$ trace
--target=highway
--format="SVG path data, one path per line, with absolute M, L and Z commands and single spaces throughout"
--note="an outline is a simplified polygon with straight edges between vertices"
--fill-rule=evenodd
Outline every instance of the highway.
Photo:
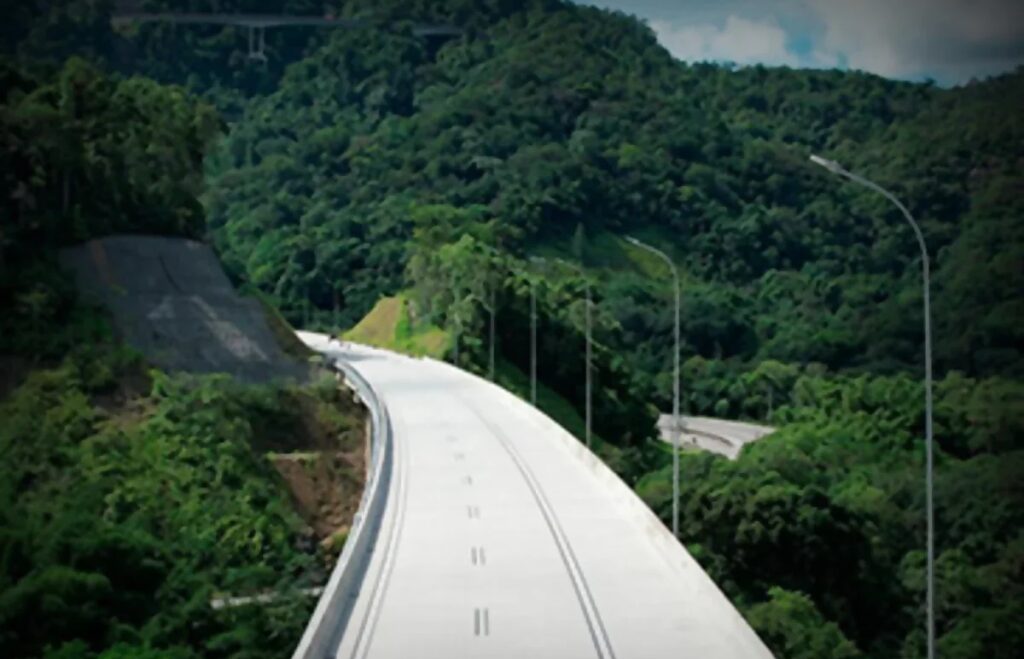
M 680 416 L 680 442 L 682 446 L 696 446 L 707 451 L 720 454 L 735 460 L 745 445 L 756 441 L 774 432 L 775 428 L 758 424 L 708 417 Z M 657 424 L 660 439 L 668 443 L 672 443 L 672 418 L 670 414 L 661 414 Z
M 435 360 L 416 359 L 365 347 L 328 344 L 324 336 L 299 333 L 305 341 L 332 359 L 343 359 L 371 385 L 390 418 L 394 454 L 386 501 L 376 539 L 350 611 L 334 632 L 333 655 L 339 659 L 503 659 L 752 658 L 771 657 L 770 652 L 694 560 L 634 494 L 572 436 L 526 402 L 480 378 Z

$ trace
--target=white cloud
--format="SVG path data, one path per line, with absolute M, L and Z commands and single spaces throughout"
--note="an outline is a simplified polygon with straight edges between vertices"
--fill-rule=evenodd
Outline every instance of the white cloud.
M 730 61 L 738 64 L 801 65 L 801 59 L 787 48 L 787 34 L 779 25 L 769 22 L 757 22 L 734 15 L 729 15 L 722 26 L 711 24 L 687 25 L 676 25 L 660 20 L 651 21 L 650 25 L 663 45 L 677 58 L 687 61 Z
M 662 20 L 654 20 L 649 23 L 661 42 L 676 58 L 686 61 L 727 61 L 742 65 L 760 64 L 779 66 L 829 68 L 838 66 L 841 60 L 837 55 L 817 48 L 809 53 L 797 53 L 790 45 L 790 35 L 778 24 L 770 19 L 762 20 L 751 20 L 735 15 L 729 15 L 721 26 L 713 24 L 678 25 Z
M 770 4 L 760 0 L 583 0 L 591 3 L 633 11 L 648 19 L 662 44 L 678 58 L 689 61 L 730 61 L 742 64 L 782 65 L 826 68 L 842 65 L 889 77 L 916 79 L 931 77 L 946 85 L 1011 70 L 1024 63 L 1024 0 L 774 0 Z
M 817 15 L 824 27 L 819 47 L 830 53 L 844 55 L 849 66 L 890 77 L 909 78 L 929 75 L 946 82 L 962 82 L 973 76 L 987 75 L 1011 69 L 1024 61 L 1024 2 L 1017 0 L 861 0 L 808 0 L 808 9 Z

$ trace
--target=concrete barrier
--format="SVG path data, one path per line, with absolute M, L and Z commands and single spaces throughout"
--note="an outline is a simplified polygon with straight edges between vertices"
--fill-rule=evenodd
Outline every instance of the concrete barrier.
M 341 373 L 369 411 L 371 428 L 370 457 L 366 485 L 347 540 L 343 550 L 293 655 L 292 659 L 322 659 L 330 656 L 339 641 L 367 570 L 384 511 L 390 485 L 393 459 L 391 427 L 386 408 L 370 384 L 356 371 L 340 360 L 334 360 L 332 366 Z

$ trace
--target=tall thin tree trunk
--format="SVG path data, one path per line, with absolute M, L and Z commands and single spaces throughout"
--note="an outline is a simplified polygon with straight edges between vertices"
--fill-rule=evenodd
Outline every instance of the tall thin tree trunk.
M 340 335 L 341 331 L 340 322 L 340 303 L 338 291 L 334 289 L 333 295 L 334 329 L 336 334 Z
M 62 212 L 66 214 L 69 210 L 70 198 L 70 172 L 66 170 L 64 174 L 63 189 L 63 199 Z

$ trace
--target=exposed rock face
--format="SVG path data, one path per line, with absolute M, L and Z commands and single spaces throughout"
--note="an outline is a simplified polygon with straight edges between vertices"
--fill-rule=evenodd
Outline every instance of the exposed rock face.
M 224 372 L 246 382 L 264 382 L 281 378 L 306 379 L 310 368 L 285 354 L 275 340 L 260 303 L 237 295 L 210 246 L 186 239 L 142 236 L 115 236 L 96 240 L 61 251 L 60 262 L 74 274 L 78 286 L 87 300 L 103 305 L 111 311 L 116 327 L 128 344 L 143 353 L 148 361 L 165 370 L 201 373 Z

